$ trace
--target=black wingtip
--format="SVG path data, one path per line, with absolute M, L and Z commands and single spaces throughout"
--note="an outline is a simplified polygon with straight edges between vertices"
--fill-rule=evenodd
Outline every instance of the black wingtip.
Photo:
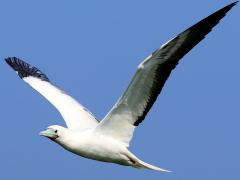
M 225 13 L 226 13 L 234 7 L 239 1 L 236 1 L 226 6 L 220 10 L 218 11 L 222 12 L 221 11 Z
M 35 67 L 31 65 L 16 57 L 7 57 L 9 58 L 5 58 L 6 63 L 16 71 L 19 76 L 19 77 L 23 79 L 23 78 L 31 76 L 34 77 L 41 79 L 43 81 L 49 81 L 48 77 L 38 69 Z
M 225 7 L 226 9 L 229 8 L 230 9 L 238 3 L 240 1 L 236 1 L 230 4 Z
M 232 3 L 233 5 L 233 6 L 237 4 L 239 1 L 236 1 Z

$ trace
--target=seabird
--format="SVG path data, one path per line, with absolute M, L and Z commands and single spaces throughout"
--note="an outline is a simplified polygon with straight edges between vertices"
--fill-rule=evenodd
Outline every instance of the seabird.
M 129 144 L 133 135 L 134 129 L 142 122 L 156 100 L 172 70 L 176 67 L 180 59 L 199 43 L 226 14 L 239 1 L 236 1 L 217 11 L 181 33 L 163 45 L 155 51 L 140 64 L 135 74 L 126 90 L 106 116 L 100 122 L 84 107 L 73 98 L 50 82 L 49 78 L 41 71 L 35 67 L 15 57 L 9 57 L 4 60 L 15 70 L 19 77 L 42 95 L 59 111 L 66 123 L 67 128 L 56 125 L 50 126 L 45 130 L 39 134 L 48 138 L 57 143 L 67 150 L 80 156 L 91 159 L 106 162 L 114 163 L 127 166 L 131 166 L 137 168 L 145 168 L 159 171 L 168 172 L 170 171 L 145 163 L 128 150 Z

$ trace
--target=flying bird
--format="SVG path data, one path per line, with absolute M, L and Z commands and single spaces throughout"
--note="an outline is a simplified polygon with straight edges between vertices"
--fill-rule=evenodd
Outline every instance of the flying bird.
M 95 118 L 93 114 L 84 107 L 73 98 L 50 82 L 49 78 L 41 71 L 37 68 L 15 57 L 10 57 L 5 59 L 8 64 L 15 70 L 19 77 L 42 95 L 59 111 L 66 123 L 67 128 L 61 126 L 55 125 L 50 126 L 40 133 L 40 135 L 48 138 L 57 143 L 67 150 L 80 156 L 91 159 L 106 162 L 114 163 L 127 166 L 131 166 L 135 168 L 143 168 L 165 172 L 169 171 L 149 164 L 141 160 L 128 150 L 129 145 L 136 127 L 142 122 L 156 100 L 172 70 L 176 67 L 180 59 L 199 43 L 226 14 L 239 1 L 236 1 L 217 11 L 181 33 L 160 47 L 142 62 L 139 65 L 135 74 L 126 90 L 120 98 L 104 118 L 100 122 Z

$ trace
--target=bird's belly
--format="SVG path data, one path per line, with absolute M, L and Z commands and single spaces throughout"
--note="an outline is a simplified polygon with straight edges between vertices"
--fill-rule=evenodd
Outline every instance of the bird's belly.
M 100 138 L 92 138 L 88 140 L 84 143 L 78 144 L 80 145 L 75 145 L 70 148 L 66 147 L 65 148 L 73 153 L 83 157 L 95 160 L 115 163 L 123 165 L 129 165 L 128 160 L 128 159 L 124 154 L 124 150 L 127 148 L 123 146 L 123 145 L 108 138 L 104 138 L 98 137 Z

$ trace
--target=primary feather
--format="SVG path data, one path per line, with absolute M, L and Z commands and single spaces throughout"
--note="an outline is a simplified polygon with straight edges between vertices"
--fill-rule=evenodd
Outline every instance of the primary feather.
M 98 123 L 97 119 L 85 108 L 74 99 L 62 90 L 52 84 L 47 76 L 37 68 L 15 57 L 10 57 L 5 59 L 8 64 L 14 69 L 21 79 L 22 79 L 34 89 L 47 99 L 60 113 L 65 121 L 69 129 L 81 131 L 87 129 L 97 127 Z

